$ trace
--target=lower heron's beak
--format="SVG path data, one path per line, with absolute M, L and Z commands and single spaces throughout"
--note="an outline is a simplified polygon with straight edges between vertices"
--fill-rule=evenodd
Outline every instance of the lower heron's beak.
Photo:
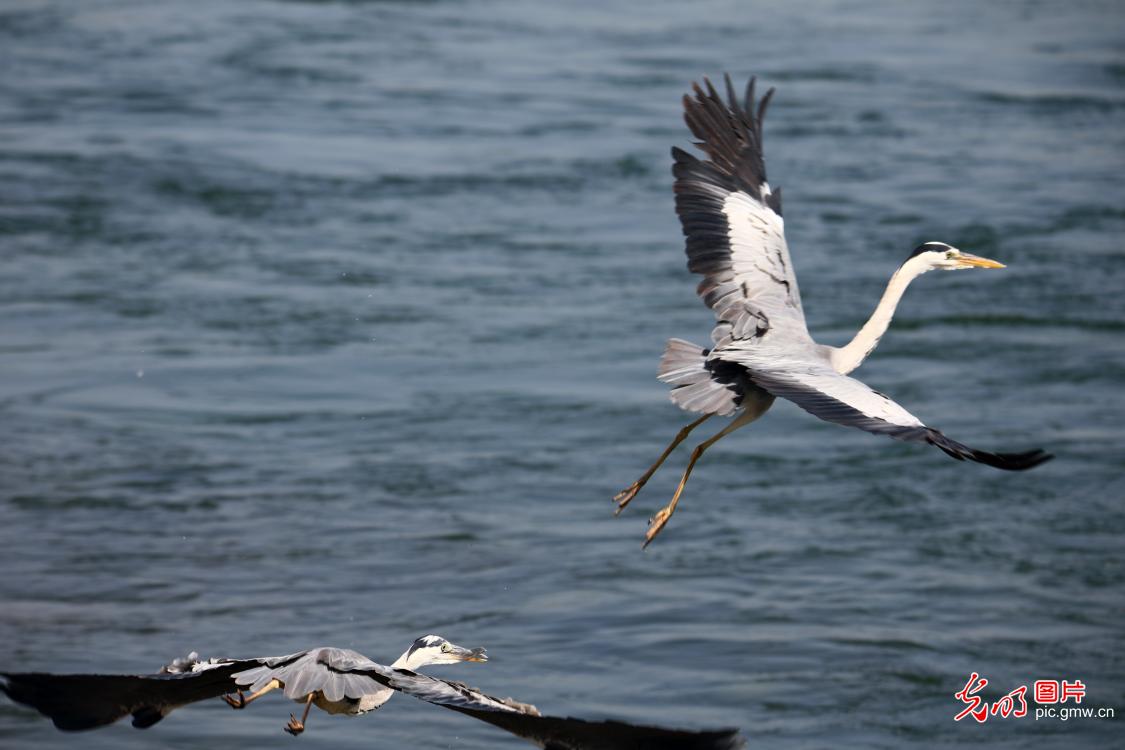
M 965 253 L 961 253 L 956 259 L 962 268 L 1004 268 L 1005 265 L 997 261 Z
M 451 655 L 456 658 L 462 661 L 477 662 L 484 662 L 488 661 L 485 648 L 480 648 L 468 649 L 460 647 L 455 647 Z

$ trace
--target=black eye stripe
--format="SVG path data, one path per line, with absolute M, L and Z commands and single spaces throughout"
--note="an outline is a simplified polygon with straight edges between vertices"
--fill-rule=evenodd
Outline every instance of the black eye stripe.
M 936 242 L 927 242 L 915 248 L 910 255 L 907 260 L 915 257 L 923 253 L 930 252 L 949 252 L 952 248 L 944 243 Z

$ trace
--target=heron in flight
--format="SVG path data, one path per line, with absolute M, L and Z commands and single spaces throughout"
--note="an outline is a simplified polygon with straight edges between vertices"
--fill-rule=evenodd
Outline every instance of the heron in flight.
M 352 650 L 330 647 L 316 648 L 284 656 L 243 659 L 214 658 L 201 661 L 196 653 L 176 660 L 152 675 L 123 675 L 16 673 L 0 672 L 0 689 L 16 702 L 27 704 L 51 719 L 57 728 L 71 732 L 105 726 L 131 714 L 133 727 L 150 728 L 177 707 L 220 696 L 235 709 L 241 709 L 276 689 L 305 707 L 300 721 L 292 714 L 284 730 L 295 736 L 303 732 L 312 705 L 332 714 L 360 715 L 380 708 L 396 691 L 477 718 L 549 750 L 626 750 L 644 747 L 653 750 L 734 750 L 744 744 L 737 730 L 691 731 L 614 722 L 543 716 L 535 706 L 508 698 L 496 698 L 464 684 L 418 674 L 417 669 L 431 665 L 488 661 L 484 649 L 465 649 L 433 634 L 420 637 L 390 666 L 381 665 Z
M 672 386 L 670 398 L 679 408 L 702 415 L 681 429 L 657 460 L 637 481 L 615 496 L 619 514 L 676 447 L 697 427 L 714 415 L 735 417 L 721 431 L 696 446 L 672 498 L 651 520 L 643 546 L 650 544 L 672 517 L 695 463 L 713 443 L 764 415 L 777 397 L 786 398 L 818 418 L 900 440 L 934 445 L 955 459 L 974 461 L 1005 470 L 1027 470 L 1052 458 L 1041 450 L 1016 453 L 992 453 L 971 448 L 926 425 L 893 400 L 848 375 L 864 361 L 881 339 L 908 284 L 927 271 L 1002 268 L 1004 264 L 964 252 L 942 242 L 927 242 L 917 247 L 895 272 L 869 320 L 848 344 L 840 348 L 815 343 L 807 329 L 796 279 L 784 235 L 780 189 L 768 185 L 762 153 L 762 121 L 774 90 L 770 89 L 758 103 L 755 98 L 755 78 L 751 78 L 741 101 L 726 75 L 726 102 L 707 78 L 683 99 L 685 120 L 706 159 L 701 160 L 678 148 L 672 148 L 675 203 L 685 237 L 689 270 L 703 276 L 697 291 L 716 318 L 710 349 L 677 339 L 668 340 L 658 371 L 658 379 Z
M 330 714 L 360 715 L 380 708 L 396 691 L 391 687 L 378 685 L 362 678 L 354 685 L 349 685 L 349 678 L 341 676 L 341 669 L 371 661 L 363 655 L 351 650 L 328 647 L 311 650 L 285 656 L 259 659 L 260 666 L 230 675 L 238 686 L 234 695 L 224 693 L 223 698 L 233 709 L 243 709 L 250 703 L 275 689 L 281 689 L 288 698 L 304 705 L 301 720 L 292 715 L 284 730 L 295 736 L 303 732 L 312 704 Z M 440 636 L 430 634 L 420 637 L 391 665 L 392 669 L 416 670 L 427 666 L 488 661 L 484 648 L 468 649 L 455 645 Z M 189 663 L 173 662 L 164 671 L 184 673 L 188 669 L 203 671 L 214 667 L 216 662 L 194 662 L 189 658 Z M 245 695 L 244 686 L 251 694 Z

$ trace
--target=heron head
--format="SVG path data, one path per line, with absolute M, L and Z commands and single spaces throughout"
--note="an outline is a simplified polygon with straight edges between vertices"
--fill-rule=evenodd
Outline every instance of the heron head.
M 921 265 L 919 272 L 931 270 L 957 270 L 973 268 L 1005 268 L 1004 264 L 993 260 L 969 254 L 947 244 L 939 242 L 927 242 L 915 248 L 907 262 Z
M 439 635 L 424 635 L 417 639 L 408 652 L 407 661 L 411 669 L 432 665 L 449 664 L 464 662 L 485 662 L 488 658 L 483 648 L 468 649 L 454 644 Z

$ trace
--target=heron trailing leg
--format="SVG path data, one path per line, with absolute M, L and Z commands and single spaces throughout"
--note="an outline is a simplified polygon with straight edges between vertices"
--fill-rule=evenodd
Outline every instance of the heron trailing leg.
M 710 446 L 735 430 L 757 419 L 772 405 L 775 398 L 761 391 L 757 398 L 745 398 L 743 411 L 732 422 L 714 436 L 696 446 L 693 450 L 679 484 L 670 502 L 652 517 L 642 548 L 646 548 L 662 530 L 674 512 L 686 484 L 697 461 Z
M 222 696 L 223 700 L 227 702 L 233 709 L 241 709 L 263 695 L 275 689 L 282 687 L 282 683 L 278 679 L 273 679 L 264 687 L 248 696 L 245 696 L 242 690 L 238 690 L 235 698 L 228 694 Z
M 708 413 L 682 428 L 660 456 L 641 476 L 638 480 L 615 496 L 614 501 L 618 504 L 614 515 L 619 515 L 669 456 L 676 447 L 688 437 L 692 430 L 713 415 Z
M 309 694 L 306 699 L 305 706 L 301 720 L 297 720 L 295 716 L 291 714 L 290 719 L 285 728 L 286 732 L 294 736 L 301 734 L 305 729 L 305 723 L 316 694 L 315 692 Z

